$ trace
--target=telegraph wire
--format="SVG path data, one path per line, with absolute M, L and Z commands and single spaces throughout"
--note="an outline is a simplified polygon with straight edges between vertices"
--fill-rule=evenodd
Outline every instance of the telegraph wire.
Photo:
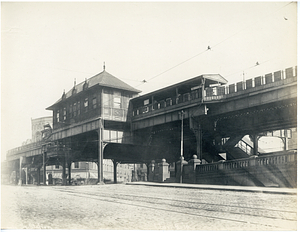
M 218 46 L 227 40 L 233 37 L 246 29 L 251 27 L 252 25 L 257 23 L 263 19 L 261 19 L 257 20 L 257 21 L 233 34 L 223 40 L 212 46 L 208 45 L 207 49 L 179 63 L 164 71 L 152 77 L 147 80 L 144 79 L 140 85 L 135 86 L 135 88 L 140 86 L 143 84 L 148 82 L 173 69 L 191 60 L 198 56 L 203 54 L 208 51 L 212 51 L 212 48 L 214 48 Z M 263 18 L 266 18 L 278 11 L 295 2 L 293 2 L 293 1 L 286 4 L 278 9 L 275 10 L 265 17 Z M 283 18 L 286 20 L 286 17 Z

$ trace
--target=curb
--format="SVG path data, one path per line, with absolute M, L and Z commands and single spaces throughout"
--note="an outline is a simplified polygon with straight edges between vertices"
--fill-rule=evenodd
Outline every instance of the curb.
M 130 183 L 126 183 L 126 185 L 139 185 L 155 187 L 159 187 L 180 188 L 196 189 L 209 190 L 218 190 L 227 191 L 248 192 L 266 193 L 275 194 L 282 194 L 293 195 L 297 195 L 297 189 L 286 189 L 276 188 L 272 189 L 267 187 L 258 187 L 238 186 L 228 186 L 214 185 L 205 185 L 177 184 L 178 183 L 172 184 L 155 183 L 145 182 L 128 182 Z

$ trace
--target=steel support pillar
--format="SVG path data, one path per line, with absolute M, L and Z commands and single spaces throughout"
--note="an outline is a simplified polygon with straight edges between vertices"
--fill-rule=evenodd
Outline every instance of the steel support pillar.
M 72 162 L 68 162 L 68 184 L 71 185 L 71 170 Z
M 114 183 L 117 183 L 117 170 L 118 162 L 114 160 L 113 159 L 114 173 Z
M 194 119 L 190 117 L 189 124 L 190 122 L 190 130 L 191 128 L 194 133 L 196 138 L 196 144 L 197 158 L 200 159 L 200 160 L 202 164 L 202 143 L 203 145 L 202 138 L 202 133 L 201 122 Z
M 259 137 L 255 134 L 251 135 L 253 136 L 253 155 L 256 155 L 254 156 L 258 155 L 258 141 Z
M 198 128 L 196 132 L 197 136 L 196 134 L 197 150 L 197 158 L 200 159 L 201 164 L 202 162 L 202 157 L 203 159 L 202 155 L 203 157 L 202 152 L 202 130 L 200 125 L 199 123 Z
M 23 157 L 20 157 L 19 164 L 19 185 L 22 185 L 22 167 Z
M 98 160 L 98 183 L 103 183 L 103 122 L 101 117 L 100 120 L 100 127 L 98 133 L 99 143 Z
M 283 142 L 283 149 L 284 151 L 288 150 L 288 138 L 286 137 L 282 137 L 284 138 L 281 138 Z
M 37 170 L 37 184 L 39 187 L 40 183 L 40 167 L 38 167 Z
M 43 152 L 43 185 L 46 185 L 46 152 Z
M 26 166 L 25 173 L 25 185 L 28 185 L 28 169 Z
M 66 185 L 66 163 L 65 156 L 63 157 L 62 168 L 62 184 L 65 185 Z

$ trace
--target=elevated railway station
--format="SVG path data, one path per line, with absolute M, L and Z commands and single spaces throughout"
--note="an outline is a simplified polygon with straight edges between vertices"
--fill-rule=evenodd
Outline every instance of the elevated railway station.
M 46 183 L 46 165 L 59 165 L 63 167 L 62 172 L 63 185 L 71 182 L 71 163 L 80 161 L 95 162 L 98 167 L 98 183 L 103 182 L 103 159 L 112 159 L 115 174 L 119 163 L 144 163 L 148 165 L 148 181 L 176 181 L 192 183 L 201 183 L 290 187 L 296 187 L 297 154 L 296 150 L 288 150 L 287 141 L 290 135 L 290 128 L 297 128 L 297 67 L 288 69 L 264 75 L 228 86 L 225 78 L 218 74 L 204 74 L 159 90 L 138 97 L 140 91 L 126 84 L 104 70 L 100 73 L 79 84 L 74 83 L 74 87 L 68 92 L 64 92 L 57 102 L 47 108 L 53 112 L 53 128 L 45 125 L 42 140 L 8 151 L 6 158 L 10 172 L 14 171 L 22 184 L 22 169 L 29 168 L 37 173 L 38 178 L 43 177 L 42 183 Z M 285 144 L 284 151 L 277 153 L 265 153 L 258 146 L 259 138 L 273 132 L 280 131 L 280 137 Z M 170 173 L 171 163 L 176 163 L 174 178 Z M 244 136 L 250 137 L 246 142 Z

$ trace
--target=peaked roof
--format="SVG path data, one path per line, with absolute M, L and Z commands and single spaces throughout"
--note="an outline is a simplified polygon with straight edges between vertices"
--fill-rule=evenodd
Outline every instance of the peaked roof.
M 101 86 L 116 88 L 121 90 L 125 90 L 136 93 L 142 92 L 141 91 L 134 88 L 117 78 L 110 74 L 104 70 L 104 71 L 88 79 L 88 83 L 89 87 L 99 84 Z M 84 85 L 84 82 L 83 83 Z
M 66 99 L 72 96 L 72 92 L 75 87 L 76 91 L 76 95 L 77 94 L 83 91 L 83 87 L 85 83 L 87 83 L 89 88 L 97 85 L 122 90 L 128 91 L 134 93 L 140 93 L 141 91 L 134 88 L 117 78 L 104 70 L 100 73 L 80 83 L 75 86 L 65 94 L 65 99 Z M 51 106 L 45 109 L 52 109 L 52 106 L 62 101 L 62 98 L 61 98 Z

